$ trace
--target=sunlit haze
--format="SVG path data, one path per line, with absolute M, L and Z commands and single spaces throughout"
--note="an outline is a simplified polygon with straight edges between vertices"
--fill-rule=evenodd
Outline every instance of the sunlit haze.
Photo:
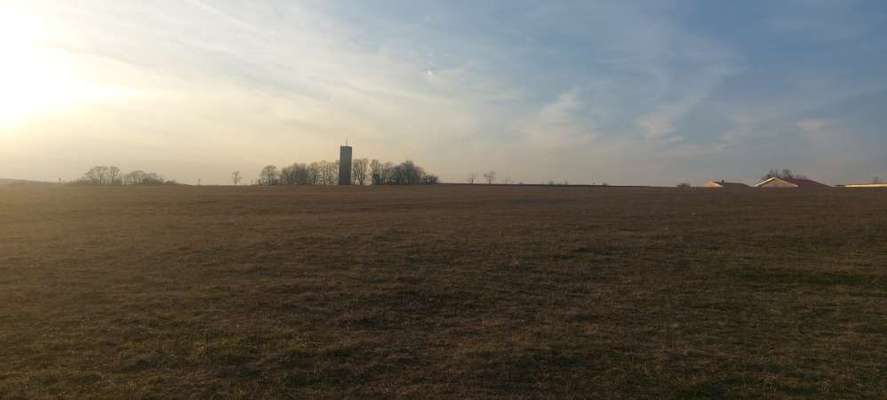
M 263 165 L 335 159 L 346 138 L 354 147 L 354 156 L 394 161 L 414 160 L 448 181 L 462 181 L 468 173 L 492 170 L 514 181 L 669 185 L 723 178 L 752 182 L 769 168 L 788 168 L 833 185 L 887 176 L 887 3 L 880 1 L 657 1 L 488 1 L 136 1 L 98 0 L 86 1 L 0 0 L 0 177 L 56 181 L 75 179 L 91 166 L 100 164 L 155 171 L 184 183 L 227 184 L 232 170 L 253 178 Z

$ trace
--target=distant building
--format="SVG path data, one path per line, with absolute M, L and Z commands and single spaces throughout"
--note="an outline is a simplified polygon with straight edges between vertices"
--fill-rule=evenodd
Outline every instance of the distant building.
M 755 185 L 758 188 L 827 188 L 831 186 L 805 178 L 789 178 L 771 177 Z
M 352 159 L 352 147 L 347 145 L 340 147 L 339 168 L 339 174 L 338 185 L 351 185 Z
M 747 189 L 751 187 L 743 183 L 735 182 L 727 182 L 723 180 L 718 181 L 709 181 L 704 184 L 703 187 L 708 188 L 717 188 L 738 189 Z
M 843 187 L 852 188 L 887 188 L 887 183 L 860 183 L 858 184 L 849 184 L 843 185 Z

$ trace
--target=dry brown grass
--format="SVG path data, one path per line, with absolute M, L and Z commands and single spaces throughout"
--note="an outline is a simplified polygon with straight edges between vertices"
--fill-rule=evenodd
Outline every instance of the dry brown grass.
M 301 187 L 258 188 L 188 187 L 107 188 L 0 186 L 0 398 L 529 398 L 884 398 L 887 379 L 887 190 L 757 191 L 543 187 L 487 187 L 469 186 L 349 188 Z

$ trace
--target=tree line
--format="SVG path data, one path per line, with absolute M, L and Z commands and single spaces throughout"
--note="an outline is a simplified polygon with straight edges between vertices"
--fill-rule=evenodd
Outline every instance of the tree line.
M 148 185 L 175 184 L 176 182 L 171 180 L 167 180 L 162 176 L 153 172 L 147 172 L 140 170 L 135 170 L 128 173 L 123 173 L 117 166 L 95 166 L 90 169 L 80 178 L 73 183 L 77 184 L 100 185 Z
M 488 184 L 492 184 L 496 182 L 496 172 L 492 170 L 482 173 L 483 181 Z M 478 173 L 472 171 L 466 178 L 466 182 L 470 184 L 475 184 L 478 180 Z M 502 183 L 509 184 L 513 183 L 509 178 L 505 178 Z
M 762 181 L 770 178 L 795 179 L 808 179 L 805 175 L 795 173 L 790 169 L 782 169 L 781 171 L 777 169 L 771 169 L 761 177 Z
M 401 185 L 434 184 L 439 183 L 439 179 L 436 175 L 428 173 L 420 166 L 409 160 L 398 164 L 363 158 L 352 160 L 351 173 L 352 185 Z M 266 165 L 259 173 L 257 184 L 262 185 L 338 185 L 339 161 L 335 161 L 321 161 L 309 163 L 296 163 L 280 168 L 274 165 Z M 233 171 L 232 180 L 235 185 L 239 184 L 242 179 L 239 171 Z

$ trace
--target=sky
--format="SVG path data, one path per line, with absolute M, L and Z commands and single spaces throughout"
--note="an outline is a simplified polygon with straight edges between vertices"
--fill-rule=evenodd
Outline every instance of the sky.
M 235 169 L 253 178 L 264 165 L 337 159 L 339 145 L 349 141 L 356 157 L 395 161 L 412 160 L 449 182 L 462 182 L 470 174 L 494 170 L 500 179 L 527 183 L 558 182 L 661 185 L 724 179 L 753 183 L 770 168 L 787 168 L 832 185 L 887 176 L 887 2 L 842 0 L 652 1 L 285 0 L 243 1 L 0 0 L 0 177 L 56 181 L 75 179 L 93 165 L 118 165 L 122 170 L 151 170 L 184 183 L 228 184 Z

